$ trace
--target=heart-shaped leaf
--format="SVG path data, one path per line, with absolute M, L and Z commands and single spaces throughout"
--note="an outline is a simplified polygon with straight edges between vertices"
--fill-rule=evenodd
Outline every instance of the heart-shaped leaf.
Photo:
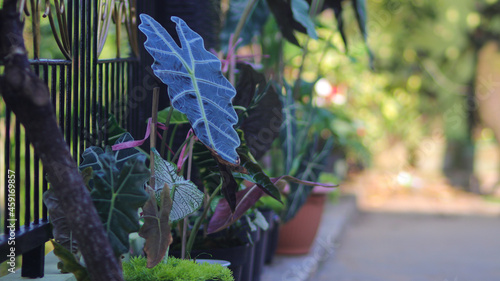
M 170 215 L 170 221 L 176 221 L 182 219 L 191 214 L 200 208 L 202 204 L 204 194 L 200 191 L 194 183 L 185 179 L 177 174 L 177 169 L 176 165 L 163 159 L 155 148 L 152 148 L 155 159 L 155 190 L 157 194 L 161 193 L 166 183 L 170 189 L 170 196 L 172 199 L 173 203 Z
M 142 209 L 143 209 L 143 213 L 144 223 L 138 234 L 146 240 L 144 250 L 147 255 L 147 267 L 152 268 L 162 261 L 172 241 L 171 232 L 169 222 L 169 216 L 172 206 L 172 201 L 170 197 L 170 191 L 167 185 L 161 193 L 160 207 L 158 209 L 158 206 L 154 190 L 148 186 L 148 192 L 150 197 Z
M 115 254 L 118 256 L 129 251 L 129 233 L 138 231 L 140 227 L 138 221 L 138 209 L 143 206 L 149 197 L 144 189 L 144 185 L 150 176 L 150 173 L 145 164 L 146 157 L 142 154 L 138 154 L 129 159 L 125 162 L 120 170 L 117 167 L 117 162 L 115 156 L 110 152 L 99 155 L 98 159 L 101 169 L 94 172 L 94 188 L 91 192 L 91 197 L 101 219 Z
M 142 14 L 139 29 L 148 37 L 144 44 L 146 49 L 155 60 L 152 66 L 155 75 L 163 82 L 168 85 L 168 92 L 171 103 L 174 108 L 187 115 L 197 137 L 215 154 L 236 167 L 239 163 L 239 159 L 235 149 L 240 145 L 239 137 L 233 127 L 238 121 L 236 113 L 232 106 L 231 100 L 236 95 L 236 91 L 229 81 L 221 73 L 221 63 L 217 57 L 205 49 L 202 37 L 189 28 L 183 20 L 175 16 L 170 19 L 177 24 L 176 28 L 181 45 L 180 49 L 171 36 L 161 25 L 148 15 Z

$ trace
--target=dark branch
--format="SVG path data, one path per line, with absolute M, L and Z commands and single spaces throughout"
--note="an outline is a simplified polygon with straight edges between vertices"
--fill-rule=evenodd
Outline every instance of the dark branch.
M 99 217 L 94 207 L 89 194 L 78 171 L 76 164 L 73 160 L 62 134 L 58 127 L 50 100 L 48 88 L 32 71 L 27 58 L 22 35 L 23 26 L 20 22 L 15 0 L 6 0 L 0 14 L 0 59 L 5 65 L 5 70 L 0 86 L 0 91 L 8 107 L 15 113 L 16 117 L 24 126 L 27 134 L 41 160 L 47 172 L 51 186 L 60 202 L 63 210 L 67 216 L 69 225 L 74 234 L 74 238 L 78 241 L 92 280 L 123 280 L 120 267 L 114 255 Z

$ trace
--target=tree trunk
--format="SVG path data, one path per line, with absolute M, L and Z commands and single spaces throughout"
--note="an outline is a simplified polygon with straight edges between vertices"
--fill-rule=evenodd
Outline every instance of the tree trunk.
M 26 133 L 33 145 L 36 152 L 40 157 L 48 175 L 48 179 L 67 216 L 70 229 L 73 231 L 75 239 L 79 242 L 81 251 L 90 274 L 91 280 L 123 280 L 120 267 L 114 255 L 99 217 L 68 148 L 61 132 L 58 127 L 50 100 L 48 88 L 31 70 L 27 57 L 22 35 L 23 26 L 16 8 L 17 0 L 5 0 L 3 8 L 0 12 L 0 58 L 5 64 L 4 74 L 0 81 L 0 92 L 9 108 L 16 114 L 16 118 L 24 125 Z

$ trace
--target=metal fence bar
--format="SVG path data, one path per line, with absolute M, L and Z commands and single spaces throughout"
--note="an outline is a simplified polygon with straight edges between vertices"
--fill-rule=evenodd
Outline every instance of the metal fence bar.
M 75 161 L 80 162 L 80 156 L 84 149 L 92 145 L 104 146 L 107 138 L 107 121 L 110 113 L 114 113 L 119 124 L 124 127 L 131 126 L 128 130 L 134 130 L 141 121 L 133 118 L 138 114 L 130 111 L 130 92 L 139 80 L 137 75 L 138 59 L 134 58 L 99 60 L 97 56 L 98 33 L 98 17 L 99 1 L 83 0 L 63 1 L 67 4 L 65 13 L 68 31 L 70 47 L 71 59 L 44 59 L 36 57 L 30 61 L 33 70 L 48 87 L 51 101 L 56 115 L 56 119 L 69 147 Z M 45 177 L 46 171 L 41 164 L 40 159 L 31 146 L 22 126 L 5 105 L 5 128 L 1 128 L 5 136 L 5 154 L 3 161 L 6 173 L 0 181 L 6 187 L 8 186 L 8 169 L 15 171 L 15 202 L 16 255 L 23 255 L 22 277 L 43 277 L 44 250 L 45 243 L 51 236 L 47 209 L 42 200 L 43 194 L 50 187 Z M 4 203 L 1 214 L 0 235 L 0 262 L 6 261 L 6 256 L 2 254 L 8 251 L 7 237 L 9 232 L 7 221 L 9 212 L 7 203 L 8 188 L 3 188 Z M 33 42 L 33 50 L 38 45 L 40 37 Z

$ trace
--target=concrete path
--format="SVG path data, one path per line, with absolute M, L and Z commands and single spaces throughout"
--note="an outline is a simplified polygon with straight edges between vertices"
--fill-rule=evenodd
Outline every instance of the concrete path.
M 311 280 L 318 281 L 454 281 L 500 281 L 500 217 L 494 217 L 411 214 L 379 213 L 359 213 L 352 221 L 342 236 L 335 252 L 321 267 Z

